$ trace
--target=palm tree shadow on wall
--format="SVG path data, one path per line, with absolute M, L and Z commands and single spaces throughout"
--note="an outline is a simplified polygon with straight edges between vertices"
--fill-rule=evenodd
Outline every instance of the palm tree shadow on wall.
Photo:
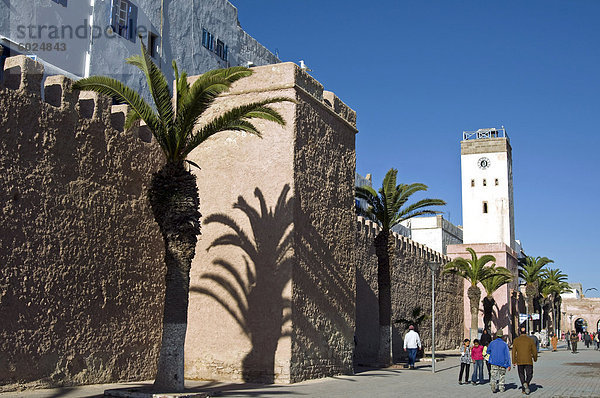
M 248 337 L 252 347 L 242 362 L 242 376 L 245 381 L 250 382 L 273 383 L 275 379 L 275 354 L 280 338 L 290 336 L 290 331 L 282 331 L 283 325 L 290 320 L 290 300 L 283 297 L 283 290 L 290 280 L 292 258 L 290 254 L 292 237 L 291 228 L 293 205 L 293 197 L 287 198 L 291 186 L 285 184 L 274 209 L 268 208 L 263 194 L 259 188 L 255 188 L 254 195 L 259 200 L 259 210 L 254 208 L 240 195 L 232 208 L 240 210 L 249 218 L 253 238 L 237 224 L 234 219 L 225 214 L 212 214 L 206 218 L 204 224 L 218 223 L 230 228 L 231 232 L 216 238 L 210 245 L 207 250 L 221 246 L 235 246 L 243 250 L 242 258 L 237 264 L 223 258 L 214 259 L 212 263 L 220 268 L 220 272 L 208 272 L 202 275 L 201 279 L 217 283 L 227 293 L 221 293 L 206 287 L 192 287 L 190 291 L 207 295 L 219 303 L 233 318 Z M 230 305 L 232 298 L 237 308 Z

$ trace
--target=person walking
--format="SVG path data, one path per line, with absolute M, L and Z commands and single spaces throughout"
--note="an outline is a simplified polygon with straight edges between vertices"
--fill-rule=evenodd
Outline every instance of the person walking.
M 577 333 L 573 330 L 571 333 L 570 340 L 572 349 L 572 353 L 577 353 L 577 343 L 579 340 Z
M 591 342 L 591 337 L 589 333 L 587 332 L 585 332 L 584 337 L 584 341 L 587 349 L 588 347 L 589 349 Z
M 421 349 L 421 343 L 419 335 L 414 329 L 413 325 L 409 325 L 409 331 L 404 337 L 404 352 L 408 351 L 408 365 L 410 369 L 415 369 L 415 363 L 417 351 Z
M 600 333 L 598 332 L 597 332 L 594 339 L 596 344 L 596 350 L 600 350 Z
M 536 362 L 538 354 L 534 340 L 526 334 L 525 328 L 521 328 L 521 334 L 513 341 L 512 358 L 513 364 L 517 365 L 518 372 L 521 385 L 522 392 L 528 396 L 530 393 L 530 383 L 533 376 L 533 362 Z
M 556 334 L 552 333 L 551 342 L 552 347 L 552 351 L 555 352 L 557 351 L 558 338 Z
M 474 339 L 473 344 L 471 351 L 471 356 L 474 366 L 472 377 L 472 384 L 475 385 L 479 384 L 483 384 L 483 363 L 484 359 L 483 356 L 483 352 L 484 346 L 480 345 L 479 339 Z
M 533 332 L 530 334 L 530 338 L 534 341 L 537 353 L 538 351 L 539 353 L 540 343 L 538 336 L 534 333 Z M 526 328 L 521 328 L 521 330 L 524 330 Z
M 565 336 L 565 340 L 567 343 L 567 349 L 570 350 L 571 350 L 570 340 L 571 336 L 570 331 L 567 331 L 567 332 Z
M 505 375 L 507 371 L 510 371 L 511 367 L 511 360 L 508 346 L 503 339 L 503 333 L 500 329 L 496 334 L 496 339 L 494 340 L 488 345 L 487 352 L 490 356 L 489 361 L 491 365 L 491 372 L 490 384 L 492 392 L 496 394 L 496 388 L 501 392 L 505 392 Z
M 470 340 L 465 338 L 462 345 L 460 350 L 461 356 L 460 361 L 459 384 L 461 385 L 463 384 L 462 379 L 463 373 L 465 374 L 464 381 L 465 385 L 469 383 L 469 373 L 470 365 L 472 361 L 471 357 Z
M 480 339 L 480 344 L 485 347 L 484 348 L 483 354 L 484 358 L 484 361 L 487 368 L 488 376 L 488 381 L 491 377 L 491 366 L 488 360 L 489 356 L 487 353 L 487 347 L 492 340 L 492 338 L 490 334 L 487 329 L 483 329 L 482 335 Z

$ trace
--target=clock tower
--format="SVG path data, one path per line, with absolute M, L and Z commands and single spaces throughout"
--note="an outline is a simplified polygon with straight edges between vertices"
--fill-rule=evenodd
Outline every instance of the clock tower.
M 510 141 L 503 127 L 499 129 L 494 128 L 482 129 L 472 132 L 463 131 L 463 139 L 461 143 L 462 206 L 463 216 L 463 244 L 486 243 L 503 243 L 517 251 L 515 241 L 512 169 L 512 159 Z

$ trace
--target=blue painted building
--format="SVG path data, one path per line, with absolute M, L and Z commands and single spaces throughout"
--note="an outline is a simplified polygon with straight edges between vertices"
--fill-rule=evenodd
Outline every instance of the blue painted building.
M 18 54 L 27 54 L 44 64 L 48 74 L 65 74 L 73 79 L 93 75 L 107 75 L 118 79 L 136 89 L 142 89 L 146 83 L 135 67 L 125 64 L 124 59 L 140 52 L 140 40 L 147 46 L 155 61 L 166 74 L 169 81 L 173 80 L 172 60 L 176 60 L 180 70 L 185 70 L 191 75 L 199 74 L 211 69 L 240 65 L 262 65 L 280 62 L 278 58 L 244 31 L 238 21 L 238 10 L 226 0 L 179 1 L 167 0 L 4 0 L 0 2 L 0 43 L 3 51 L 2 58 Z

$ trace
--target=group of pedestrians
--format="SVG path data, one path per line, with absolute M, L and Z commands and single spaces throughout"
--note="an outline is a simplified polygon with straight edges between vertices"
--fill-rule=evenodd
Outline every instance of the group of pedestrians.
M 475 339 L 472 346 L 469 339 L 464 340 L 460 350 L 461 354 L 459 378 L 459 384 L 469 384 L 469 371 L 472 363 L 474 367 L 470 384 L 475 385 L 483 383 L 483 363 L 487 365 L 490 386 L 493 393 L 505 391 L 505 378 L 506 372 L 511 370 L 511 355 L 508 345 L 504 340 L 504 335 L 501 330 L 497 331 L 494 341 L 488 332 L 484 330 L 480 339 Z M 513 341 L 512 356 L 512 363 L 517 364 L 522 391 L 525 395 L 530 395 L 530 385 L 533 375 L 533 362 L 537 361 L 538 351 L 534 339 L 526 334 L 525 329 L 521 328 L 521 335 Z
M 574 330 L 571 331 L 565 334 L 565 339 L 567 343 L 567 348 L 573 353 L 578 353 L 577 348 L 578 342 L 583 341 L 587 349 L 591 345 L 595 345 L 595 350 L 600 350 L 600 332 L 590 333 L 586 331 L 582 333 L 580 332 L 578 333 Z

